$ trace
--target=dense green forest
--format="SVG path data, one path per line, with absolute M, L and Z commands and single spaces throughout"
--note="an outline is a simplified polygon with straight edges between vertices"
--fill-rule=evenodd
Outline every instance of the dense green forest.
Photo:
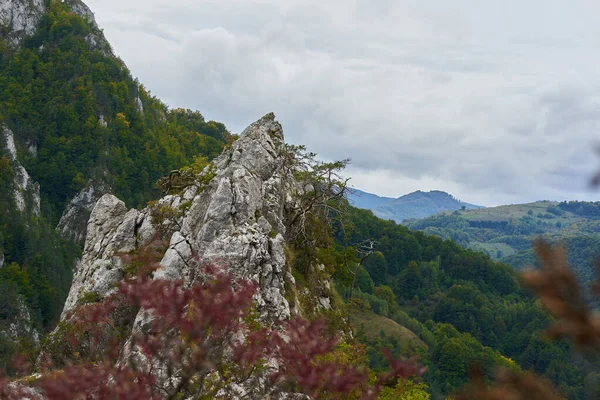
M 134 79 L 122 61 L 111 54 L 107 42 L 91 46 L 89 36 L 96 37 L 102 34 L 60 2 L 51 2 L 34 36 L 27 39 L 22 48 L 12 55 L 6 44 L 0 46 L 0 111 L 6 123 L 15 133 L 21 143 L 34 144 L 38 147 L 37 156 L 24 150 L 20 156 L 25 167 L 41 187 L 43 203 L 52 223 L 56 222 L 66 204 L 91 178 L 106 179 L 116 195 L 130 206 L 138 206 L 157 196 L 154 184 L 165 172 L 191 163 L 194 156 L 203 155 L 214 157 L 220 153 L 228 133 L 223 124 L 211 121 L 207 122 L 200 113 L 182 109 L 170 110 Z
M 512 267 L 492 260 L 484 253 L 464 248 L 453 242 L 406 228 L 391 221 L 380 220 L 367 210 L 351 209 L 351 227 L 337 233 L 338 244 L 341 248 L 362 242 L 367 239 L 376 241 L 377 252 L 365 260 L 363 270 L 358 272 L 356 283 L 358 290 L 352 302 L 400 323 L 419 335 L 428 346 L 424 356 L 429 368 L 425 378 L 433 393 L 446 393 L 461 386 L 467 381 L 470 363 L 478 363 L 483 366 L 488 377 L 493 376 L 494 366 L 502 365 L 511 368 L 536 371 L 548 377 L 570 399 L 583 399 L 585 374 L 581 371 L 595 371 L 586 362 L 574 359 L 572 348 L 566 341 L 552 343 L 543 338 L 542 332 L 552 321 L 537 300 L 522 290 Z M 376 344 L 395 343 L 383 333 Z M 385 361 L 376 357 L 372 361 L 372 366 L 385 365 Z M 364 340 L 371 349 L 376 347 L 373 338 Z
M 14 161 L 0 153 L 0 250 L 5 255 L 4 267 L 0 269 L 0 292 L 2 296 L 0 315 L 0 330 L 12 321 L 20 298 L 25 300 L 37 328 L 41 333 L 52 329 L 58 320 L 71 283 L 71 269 L 80 250 L 60 238 L 54 228 L 66 205 L 90 180 L 102 181 L 131 207 L 140 207 L 160 195 L 154 184 L 158 178 L 173 169 L 192 164 L 197 155 L 212 158 L 220 153 L 229 134 L 223 124 L 206 120 L 199 112 L 182 109 L 170 109 L 154 97 L 132 76 L 122 61 L 113 55 L 108 44 L 95 26 L 69 10 L 68 5 L 58 1 L 48 1 L 48 11 L 41 20 L 37 32 L 18 49 L 11 49 L 0 35 L 0 124 L 10 128 L 14 134 L 19 161 L 40 186 L 42 215 L 36 215 L 29 210 L 19 213 L 14 202 Z M 8 343 L 0 343 L 0 368 L 10 350 Z M 5 149 L 4 136 L 0 133 L 0 151 Z

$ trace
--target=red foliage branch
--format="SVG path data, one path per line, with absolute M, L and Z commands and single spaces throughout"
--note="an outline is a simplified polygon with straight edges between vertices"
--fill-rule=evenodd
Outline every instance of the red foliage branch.
M 249 281 L 237 280 L 212 268 L 207 271 L 211 277 L 205 283 L 187 287 L 181 282 L 154 280 L 144 275 L 120 284 L 116 293 L 99 303 L 79 307 L 67 321 L 78 328 L 65 338 L 79 357 L 73 357 L 64 369 L 44 369 L 41 377 L 34 384 L 38 393 L 51 400 L 83 399 L 158 399 L 181 398 L 201 393 L 209 395 L 226 397 L 232 387 L 244 387 L 245 396 L 274 396 L 288 392 L 303 393 L 313 398 L 335 395 L 340 398 L 359 389 L 365 399 L 374 399 L 388 379 L 421 375 L 425 371 L 413 361 L 389 360 L 393 370 L 381 376 L 375 387 L 368 388 L 367 370 L 322 359 L 336 349 L 339 339 L 326 334 L 327 326 L 324 321 L 308 322 L 298 317 L 270 329 L 247 323 L 257 285 Z M 147 317 L 145 326 L 134 326 L 126 344 L 115 335 L 115 316 L 124 306 L 141 311 Z M 3 399 L 37 398 L 28 393 L 24 381 L 10 384 L 9 380 L 0 380 L 0 394 Z

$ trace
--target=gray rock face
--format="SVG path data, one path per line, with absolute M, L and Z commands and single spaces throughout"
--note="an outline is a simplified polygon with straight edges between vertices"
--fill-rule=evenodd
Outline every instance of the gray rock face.
M 32 35 L 35 31 L 39 22 L 46 11 L 45 0 L 0 0 L 0 27 L 5 28 L 4 33 L 0 33 L 0 37 L 6 38 L 10 46 L 18 48 L 24 39 Z M 93 12 L 80 0 L 62 0 L 74 13 L 87 20 L 92 27 L 97 31 L 98 29 Z M 91 48 L 96 48 L 102 45 L 102 48 L 110 47 L 104 38 L 99 32 L 95 32 L 86 38 Z
M 8 28 L 6 38 L 11 45 L 15 46 L 19 44 L 24 38 L 33 34 L 45 10 L 44 0 L 2 0 L 0 3 L 0 23 Z
M 111 191 L 109 186 L 103 182 L 90 180 L 84 189 L 81 190 L 70 202 L 67 206 L 60 219 L 57 228 L 63 237 L 83 247 L 85 243 L 87 224 L 93 208 L 97 201 L 105 194 Z
M 65 304 L 61 318 L 64 318 L 66 313 L 75 309 L 79 298 L 87 293 L 92 292 L 102 297 L 109 295 L 114 289 L 114 284 L 123 279 L 122 262 L 118 253 L 128 240 L 135 238 L 135 232 L 125 232 L 130 224 L 131 218 L 124 218 L 132 213 L 138 213 L 134 210 L 128 211 L 124 203 L 111 195 L 104 195 L 96 204 L 90 216 L 87 228 L 87 236 L 83 256 L 76 267 L 70 292 Z
M 286 268 L 284 245 L 285 224 L 284 215 L 285 201 L 292 198 L 288 192 L 289 184 L 283 180 L 282 161 L 279 155 L 284 144 L 282 128 L 271 113 L 248 127 L 230 149 L 214 160 L 214 167 L 206 167 L 204 174 L 215 174 L 209 183 L 190 186 L 182 194 L 166 196 L 151 209 L 127 211 L 123 202 L 111 195 L 103 195 L 95 205 L 88 222 L 84 253 L 75 274 L 73 284 L 62 315 L 76 307 L 77 301 L 84 293 L 92 291 L 101 296 L 107 295 L 122 277 L 124 264 L 120 256 L 151 242 L 158 231 L 170 233 L 169 245 L 160 263 L 161 267 L 155 274 L 155 278 L 174 280 L 181 279 L 189 286 L 202 279 L 202 266 L 213 265 L 225 268 L 238 277 L 253 280 L 259 284 L 259 291 L 256 296 L 256 305 L 264 320 L 289 319 L 291 312 L 285 296 L 285 279 L 292 279 Z
M 38 331 L 34 328 L 32 319 L 27 307 L 23 298 L 19 297 L 18 303 L 16 306 L 16 313 L 4 321 L 5 325 L 0 327 L 0 335 L 1 335 L 16 343 L 21 338 L 27 338 L 32 340 L 38 346 L 40 342 L 40 336 Z
M 144 115 L 144 109 L 142 101 L 139 95 L 138 95 L 135 100 L 136 107 L 137 111 Z
M 87 20 L 92 26 L 97 28 L 97 26 L 94 14 L 88 6 L 80 0 L 63 0 L 63 2 L 67 4 L 72 11 L 76 14 Z
M 12 163 L 14 174 L 13 189 L 13 193 L 17 209 L 21 212 L 28 210 L 38 216 L 40 212 L 40 191 L 39 184 L 33 181 L 25 169 L 18 160 L 16 147 L 13 132 L 5 126 L 0 125 L 0 130 L 2 133 L 5 145 L 3 150 Z

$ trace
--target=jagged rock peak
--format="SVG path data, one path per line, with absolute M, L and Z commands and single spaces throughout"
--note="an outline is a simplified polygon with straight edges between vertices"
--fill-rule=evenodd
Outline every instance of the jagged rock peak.
M 249 126 L 236 141 L 206 168 L 197 182 L 187 187 L 181 194 L 165 196 L 152 206 L 140 211 L 133 209 L 128 211 L 123 202 L 108 194 L 102 196 L 93 209 L 87 227 L 87 236 L 82 259 L 75 272 L 73 283 L 62 315 L 75 308 L 80 297 L 91 291 L 103 298 L 114 289 L 114 284 L 128 272 L 120 255 L 135 251 L 155 240 L 157 235 L 167 233 L 168 247 L 154 276 L 160 279 L 181 280 L 190 285 L 202 279 L 201 267 L 205 265 L 223 266 L 238 277 L 253 280 L 259 284 L 259 291 L 256 296 L 256 305 L 264 320 L 279 320 L 289 318 L 292 312 L 286 297 L 286 283 L 294 283 L 286 264 L 284 235 L 286 230 L 285 212 L 286 202 L 292 201 L 289 179 L 284 173 L 281 154 L 284 144 L 283 129 L 271 112 Z M 144 316 L 139 314 L 135 324 L 143 325 Z
M 90 179 L 85 187 L 69 202 L 58 223 L 57 227 L 62 237 L 73 242 L 82 247 L 85 243 L 87 224 L 89 218 L 92 210 L 97 201 L 105 194 L 111 192 L 110 186 L 100 179 Z

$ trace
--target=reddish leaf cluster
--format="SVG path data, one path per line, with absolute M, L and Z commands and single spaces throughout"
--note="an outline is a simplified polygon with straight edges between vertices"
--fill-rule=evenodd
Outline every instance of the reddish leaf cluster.
M 314 398 L 335 395 L 344 399 L 346 394 L 359 390 L 368 399 L 374 398 L 388 379 L 422 374 L 424 370 L 413 361 L 391 361 L 392 371 L 382 376 L 374 387 L 368 388 L 368 375 L 366 370 L 332 361 L 327 362 L 323 359 L 337 347 L 338 340 L 326 334 L 328 326 L 322 321 L 308 322 L 299 318 L 279 324 L 271 328 L 259 327 L 250 311 L 257 286 L 252 282 L 237 280 L 212 268 L 205 271 L 210 278 L 205 283 L 187 287 L 181 282 L 170 282 L 141 276 L 120 284 L 117 292 L 100 303 L 81 306 L 69 319 L 75 333 L 66 336 L 74 355 L 62 370 L 44 367 L 42 377 L 33 384 L 49 399 L 155 399 L 188 397 L 199 393 L 211 397 L 228 397 L 232 389 L 241 390 L 251 397 L 275 396 L 287 392 L 303 393 Z M 126 344 L 115 333 L 116 319 L 123 306 L 142 311 L 145 323 L 134 324 Z M 8 381 L 0 382 L 1 398 L 37 398 L 31 395 L 9 393 Z M 9 390 L 21 390 L 23 383 Z
M 591 310 L 584 295 L 584 291 L 574 274 L 568 262 L 565 250 L 561 247 L 553 248 L 541 241 L 536 244 L 536 249 L 542 268 L 538 270 L 530 269 L 522 274 L 523 283 L 536 293 L 548 311 L 559 320 L 548 332 L 550 337 L 555 338 L 564 336 L 571 337 L 578 347 L 597 348 L 600 343 L 600 317 L 598 313 Z M 599 287 L 596 283 L 595 288 L 596 294 L 600 294 Z
M 39 386 L 47 399 L 113 399 L 117 400 L 140 399 L 157 399 L 161 398 L 151 392 L 155 381 L 154 377 L 148 374 L 133 371 L 127 368 L 113 367 L 108 361 L 100 365 L 88 364 L 67 367 L 62 371 L 45 375 L 39 382 Z
M 280 370 L 270 376 L 272 382 L 282 381 L 288 384 L 293 390 L 301 390 L 314 398 L 324 393 L 349 393 L 366 380 L 366 374 L 349 365 L 341 365 L 334 362 L 314 362 L 318 357 L 326 355 L 336 347 L 338 341 L 333 338 L 326 338 L 325 332 L 327 327 L 325 322 L 320 321 L 310 324 L 306 321 L 298 318 L 286 324 L 284 329 L 285 335 L 274 334 L 270 344 L 281 364 Z

